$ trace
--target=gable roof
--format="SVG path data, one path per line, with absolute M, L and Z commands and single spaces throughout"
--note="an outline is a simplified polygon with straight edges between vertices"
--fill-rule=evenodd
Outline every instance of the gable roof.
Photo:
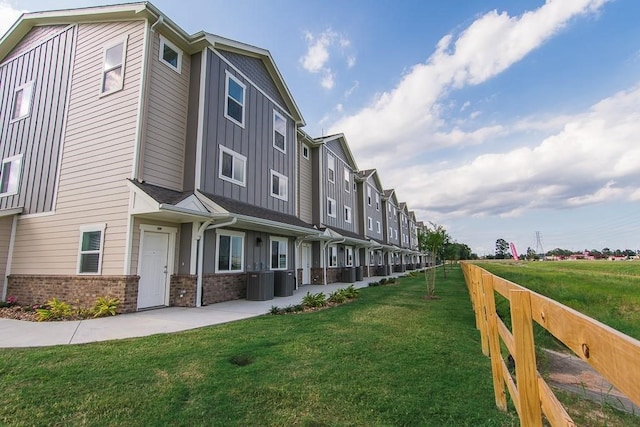
M 398 205 L 398 201 L 397 196 L 394 189 L 388 189 L 383 191 L 383 199 L 391 200 L 392 204 L 397 207 Z
M 384 195 L 384 190 L 380 179 L 379 174 L 376 169 L 368 169 L 370 170 L 366 170 L 360 171 L 359 170 L 358 175 L 365 180 L 370 179 L 368 178 L 373 178 L 378 190 Z
M 262 61 L 275 84 L 292 116 L 299 126 L 304 126 L 305 122 L 297 105 L 269 51 L 267 50 L 202 31 L 190 35 L 164 14 L 150 2 L 136 2 L 107 6 L 103 6 L 24 13 L 20 17 L 0 40 L 0 63 L 34 27 L 45 25 L 55 25 L 93 22 L 138 20 L 147 19 L 151 23 L 154 30 L 166 33 L 181 49 L 190 54 L 200 51 L 206 47 L 217 48 L 257 58 Z
M 342 133 L 336 134 L 315 138 L 314 137 L 314 141 L 319 144 L 325 144 L 328 142 L 335 140 L 339 142 L 341 146 L 349 164 L 354 170 L 358 170 L 357 164 L 348 144 L 345 135 Z

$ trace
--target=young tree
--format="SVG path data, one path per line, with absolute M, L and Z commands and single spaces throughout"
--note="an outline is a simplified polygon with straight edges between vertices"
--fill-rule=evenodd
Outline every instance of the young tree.
M 426 227 L 425 232 L 419 234 L 419 246 L 422 251 L 428 252 L 430 257 L 434 260 L 434 264 L 437 264 L 438 259 L 443 260 L 444 258 L 444 247 L 449 243 L 450 237 L 443 226 L 430 222 L 430 226 Z M 435 280 L 436 266 L 434 265 L 433 267 L 425 270 L 425 279 L 427 286 L 427 294 L 426 298 L 434 299 L 435 291 Z
M 509 243 L 505 240 L 501 238 L 499 238 L 496 242 L 496 246 L 495 251 L 496 259 L 504 259 L 508 257 L 510 246 L 509 248 Z

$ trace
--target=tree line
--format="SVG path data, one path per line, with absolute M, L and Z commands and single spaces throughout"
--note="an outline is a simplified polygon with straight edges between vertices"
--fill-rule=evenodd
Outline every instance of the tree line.
M 528 247 L 525 253 L 519 255 L 519 260 L 537 260 L 543 258 L 543 256 L 550 257 L 556 257 L 562 259 L 572 257 L 581 257 L 599 259 L 606 259 L 612 257 L 622 257 L 631 258 L 640 255 L 640 250 L 635 250 L 627 249 L 623 250 L 619 249 L 612 250 L 606 247 L 600 250 L 595 249 L 579 251 L 557 248 L 548 251 L 543 254 L 538 254 L 533 248 Z M 505 240 L 500 238 L 496 240 L 495 255 L 489 255 L 485 257 L 488 259 L 507 259 L 512 258 L 509 243 Z

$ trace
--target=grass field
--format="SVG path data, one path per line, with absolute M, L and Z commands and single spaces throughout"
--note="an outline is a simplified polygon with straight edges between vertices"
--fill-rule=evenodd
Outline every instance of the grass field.
M 473 312 L 459 268 L 454 268 L 445 280 L 438 278 L 437 290 L 440 300 L 424 301 L 425 286 L 423 277 L 403 279 L 399 285 L 363 289 L 359 299 L 351 303 L 319 312 L 281 316 L 267 316 L 175 334 L 93 344 L 30 349 L 4 349 L 0 353 L 0 425 L 159 425 L 266 426 L 270 425 L 347 426 L 413 425 L 418 426 L 506 426 L 518 424 L 515 412 L 501 413 L 494 405 L 489 359 L 482 355 Z
M 628 261 L 558 261 L 554 262 L 477 263 L 483 268 L 497 275 L 555 300 L 579 311 L 636 339 L 640 339 L 640 262 Z

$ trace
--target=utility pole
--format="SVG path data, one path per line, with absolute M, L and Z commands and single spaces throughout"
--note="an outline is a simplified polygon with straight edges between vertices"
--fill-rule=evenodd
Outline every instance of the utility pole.
M 536 253 L 539 254 L 544 260 L 544 252 L 541 240 L 541 236 L 539 231 L 536 231 Z

